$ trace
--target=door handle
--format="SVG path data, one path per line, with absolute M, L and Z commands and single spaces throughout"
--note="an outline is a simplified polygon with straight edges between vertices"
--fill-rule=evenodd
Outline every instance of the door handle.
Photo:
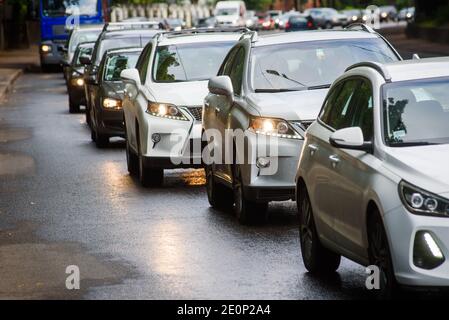
M 310 150 L 310 154 L 313 156 L 318 150 L 318 146 L 314 144 L 310 144 L 309 146 L 308 144 L 308 149 Z
M 331 155 L 329 158 L 329 159 L 331 163 L 334 168 L 340 163 L 340 158 L 336 155 Z

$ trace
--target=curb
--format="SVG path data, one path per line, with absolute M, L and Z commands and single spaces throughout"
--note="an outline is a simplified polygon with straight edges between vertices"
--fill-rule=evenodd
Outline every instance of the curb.
M 13 69 L 13 73 L 12 74 L 5 83 L 1 83 L 0 86 L 0 102 L 1 102 L 6 98 L 8 94 L 11 90 L 16 80 L 23 74 L 23 70 L 21 69 Z

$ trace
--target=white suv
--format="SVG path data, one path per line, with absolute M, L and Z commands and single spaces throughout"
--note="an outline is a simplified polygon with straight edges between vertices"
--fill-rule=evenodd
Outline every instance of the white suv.
M 136 68 L 124 70 L 121 75 L 126 84 L 126 92 L 123 104 L 126 136 L 126 151 L 129 173 L 138 175 L 143 186 L 160 185 L 163 181 L 163 169 L 202 166 L 201 155 L 201 121 L 203 100 L 207 93 L 207 81 L 216 74 L 226 54 L 246 29 L 238 28 L 227 28 L 225 29 L 200 29 L 160 34 L 153 39 L 144 49 L 137 63 Z
M 241 223 L 249 223 L 265 215 L 268 202 L 295 199 L 295 176 L 305 129 L 316 119 L 331 83 L 350 65 L 356 62 L 369 60 L 381 62 L 397 61 L 401 58 L 386 40 L 363 25 L 362 32 L 359 28 L 341 31 L 307 31 L 295 33 L 288 33 L 257 37 L 257 33 L 248 33 L 229 53 L 223 63 L 218 75 L 209 82 L 209 94 L 205 100 L 203 126 L 209 143 L 208 148 L 214 151 L 213 161 L 207 162 L 206 173 L 208 198 L 212 207 L 230 206 L 234 203 L 235 214 Z M 232 139 L 227 136 L 243 131 L 246 141 L 243 145 L 240 138 Z M 218 131 L 225 138 L 219 139 L 215 136 Z M 231 152 L 236 154 L 229 156 Z
M 297 187 L 302 255 L 306 268 L 312 272 L 324 271 L 333 272 L 338 268 L 341 254 L 363 265 L 376 265 L 380 271 L 381 295 L 390 296 L 399 285 L 414 286 L 449 286 L 449 156 L 449 58 L 406 61 L 388 64 L 363 63 L 353 66 L 332 85 L 317 121 L 308 128 L 296 180 Z

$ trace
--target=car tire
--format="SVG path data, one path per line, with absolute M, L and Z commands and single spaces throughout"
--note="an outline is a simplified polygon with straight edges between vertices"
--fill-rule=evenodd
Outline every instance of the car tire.
M 212 208 L 217 209 L 229 209 L 233 207 L 234 201 L 233 194 L 232 190 L 228 188 L 222 184 L 218 183 L 215 179 L 214 173 L 212 165 L 206 165 L 205 169 L 206 175 L 206 189 L 209 203 Z
M 268 203 L 266 202 L 259 203 L 246 199 L 243 186 L 241 173 L 241 169 L 239 165 L 233 165 L 233 192 L 234 204 L 233 209 L 239 223 L 243 225 L 249 225 L 266 219 L 266 215 L 268 207 Z
M 93 130 L 94 134 L 95 134 L 95 138 L 94 142 L 95 142 L 97 148 L 105 148 L 109 143 L 109 136 L 98 133 L 98 131 L 97 130 Z
M 305 187 L 301 186 L 297 203 L 299 215 L 300 240 L 301 252 L 304 264 L 307 270 L 312 273 L 319 274 L 330 274 L 335 272 L 339 267 L 341 260 L 341 256 L 324 247 L 321 243 L 317 232 L 314 220 L 312 207 L 308 193 Z
M 146 188 L 149 187 L 158 187 L 163 184 L 164 176 L 164 170 L 161 168 L 150 168 L 145 164 L 144 157 L 141 152 L 140 143 L 140 138 L 137 142 L 138 146 L 138 174 L 139 180 L 142 186 Z M 137 135 L 139 136 L 138 130 Z
M 390 299 L 395 297 L 399 290 L 399 286 L 396 280 L 387 237 L 385 229 L 379 212 L 377 209 L 368 216 L 368 249 L 370 265 L 378 266 L 380 273 L 379 290 L 374 290 L 375 294 L 378 299 Z
M 137 175 L 139 171 L 139 160 L 137 155 L 132 151 L 130 146 L 128 140 L 126 140 L 126 151 L 127 167 L 128 171 L 130 174 L 131 175 Z
M 328 22 L 325 24 L 325 29 L 332 29 L 333 27 L 332 23 Z
M 69 113 L 79 113 L 80 111 L 80 104 L 73 101 L 73 99 L 69 92 Z

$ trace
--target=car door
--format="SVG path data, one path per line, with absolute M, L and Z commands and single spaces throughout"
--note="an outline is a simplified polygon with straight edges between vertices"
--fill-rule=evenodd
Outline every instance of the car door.
M 363 247 L 364 243 L 363 238 L 365 223 L 366 204 L 364 195 L 369 188 L 370 182 L 374 172 L 373 167 L 380 165 L 380 161 L 370 153 L 362 151 L 342 149 L 331 147 L 331 156 L 337 160 L 337 165 L 330 165 L 330 169 L 335 180 L 332 186 L 332 192 L 337 196 L 339 207 L 335 220 L 335 240 L 342 248 L 348 252 L 348 255 L 355 254 L 359 257 L 363 257 L 367 249 Z M 352 111 L 349 115 L 349 120 L 345 122 L 345 127 L 360 127 L 364 135 L 365 142 L 369 142 L 373 143 L 374 131 L 374 122 L 373 95 L 371 82 L 367 79 L 360 78 L 360 82 L 354 99 L 352 105 Z
M 359 83 L 358 79 L 347 79 L 332 88 L 325 103 L 316 125 L 311 128 L 310 134 L 308 134 L 308 142 L 304 152 L 313 159 L 312 163 L 312 167 L 308 168 L 307 179 L 307 184 L 313 207 L 316 226 L 321 238 L 332 242 L 334 238 L 334 229 L 335 219 L 339 212 L 340 207 L 337 190 L 335 187 L 337 176 L 333 167 L 335 164 L 334 151 L 329 142 L 329 138 L 334 131 L 344 127 L 349 115 L 351 111 L 351 105 Z
M 226 171 L 223 169 L 224 149 L 224 135 L 226 124 L 225 110 L 230 109 L 229 100 L 226 96 L 213 94 L 209 94 L 205 100 L 203 123 L 207 138 L 209 143 L 215 152 L 219 152 L 219 159 L 213 158 L 219 162 L 214 165 L 216 173 L 221 174 Z M 218 73 L 219 77 L 225 75 L 230 76 L 235 56 L 240 47 L 234 47 L 226 57 Z M 216 153 L 213 157 L 217 157 Z

